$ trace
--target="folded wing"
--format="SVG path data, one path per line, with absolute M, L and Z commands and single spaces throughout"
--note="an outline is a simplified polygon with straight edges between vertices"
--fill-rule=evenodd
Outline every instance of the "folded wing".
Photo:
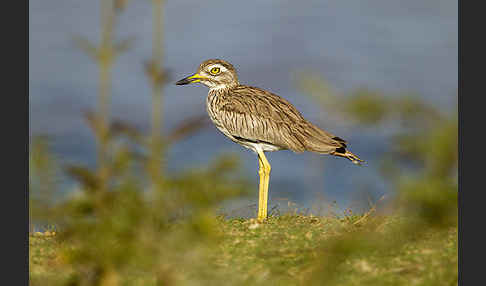
M 255 87 L 241 86 L 231 90 L 231 92 L 219 95 L 219 103 L 213 112 L 218 113 L 220 122 L 224 127 L 232 136 L 251 141 L 268 143 L 279 147 L 283 149 L 288 149 L 297 152 L 309 151 L 327 154 L 333 153 L 338 149 L 346 147 L 346 141 L 334 135 L 319 128 L 305 119 L 295 107 L 286 100 L 276 95 Z

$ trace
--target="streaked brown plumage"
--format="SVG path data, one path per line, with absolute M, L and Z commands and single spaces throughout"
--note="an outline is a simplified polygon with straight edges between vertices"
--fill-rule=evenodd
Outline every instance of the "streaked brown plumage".
M 260 174 L 269 176 L 270 167 L 263 153 L 266 151 L 291 150 L 298 153 L 308 151 L 344 157 L 357 164 L 364 161 L 346 149 L 346 141 L 332 134 L 321 129 L 305 119 L 297 109 L 284 98 L 259 88 L 240 84 L 234 67 L 228 62 L 218 59 L 213 59 L 202 62 L 196 74 L 185 78 L 175 83 L 181 85 L 199 81 L 210 88 L 207 99 L 207 110 L 210 117 L 217 128 L 234 142 L 252 150 L 258 154 L 261 169 L 268 170 L 268 174 Z M 259 219 L 264 219 L 266 215 L 266 204 L 263 211 L 259 208 Z M 260 203 L 266 203 L 266 199 Z M 266 183 L 268 189 L 268 179 Z

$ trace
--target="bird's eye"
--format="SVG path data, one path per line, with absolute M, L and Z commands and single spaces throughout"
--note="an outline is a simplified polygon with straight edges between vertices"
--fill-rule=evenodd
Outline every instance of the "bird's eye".
M 210 71 L 211 74 L 215 75 L 219 73 L 220 72 L 220 68 L 218 67 L 213 67 Z

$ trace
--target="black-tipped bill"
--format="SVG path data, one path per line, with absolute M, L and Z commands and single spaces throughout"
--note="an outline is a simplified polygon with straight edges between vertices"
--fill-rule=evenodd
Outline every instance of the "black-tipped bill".
M 196 73 L 196 74 L 189 76 L 180 80 L 176 82 L 176 85 L 184 85 L 197 82 L 200 82 L 200 79 L 204 78 L 202 77 Z

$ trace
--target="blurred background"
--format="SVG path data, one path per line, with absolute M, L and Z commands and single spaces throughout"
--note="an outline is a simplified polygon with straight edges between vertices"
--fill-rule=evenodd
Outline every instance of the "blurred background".
M 298 1 L 275 1 L 111 0 L 59 1 L 46 0 L 29 2 L 29 276 L 31 285 L 421 285 L 457 285 L 458 122 L 457 118 L 458 58 L 457 1 L 442 0 Z M 209 121 L 205 105 L 208 88 L 196 85 L 176 86 L 174 82 L 195 72 L 201 62 L 212 57 L 230 61 L 237 69 L 241 83 L 266 89 L 289 100 L 314 124 L 348 141 L 349 149 L 367 162 L 362 168 L 345 159 L 309 153 L 297 154 L 287 151 L 267 153 L 272 169 L 269 196 L 269 218 L 262 224 L 256 223 L 258 179 L 256 156 L 223 136 Z
M 250 4 L 246 1 L 207 1 L 179 0 L 165 2 L 160 24 L 162 37 L 159 57 L 163 67 L 168 71 L 168 82 L 162 87 L 161 120 L 161 134 L 195 118 L 207 118 L 205 107 L 207 88 L 196 85 L 180 87 L 172 83 L 194 72 L 202 61 L 211 58 L 220 58 L 231 62 L 237 69 L 241 83 L 264 88 L 289 100 L 311 121 L 348 141 L 350 150 L 368 162 L 365 167 L 358 167 L 343 159 L 309 153 L 297 154 L 287 151 L 269 153 L 268 158 L 272 166 L 270 189 L 270 206 L 282 200 L 289 200 L 305 208 L 311 208 L 318 198 L 358 210 L 369 207 L 368 203 L 394 191 L 382 172 L 382 156 L 397 144 L 391 137 L 411 127 L 384 122 L 368 124 L 360 117 L 336 116 L 337 107 L 364 93 L 376 95 L 379 103 L 395 98 L 410 97 L 450 114 L 456 111 L 458 55 L 457 1 L 441 0 L 300 1 L 260 1 Z M 104 31 L 99 0 L 29 1 L 29 132 L 31 140 L 38 135 L 48 135 L 51 150 L 62 164 L 80 164 L 94 169 L 97 161 L 95 137 L 85 119 L 85 112 L 97 110 L 100 90 L 99 66 L 86 52 L 88 44 L 98 45 Z M 111 39 L 128 47 L 113 61 L 110 100 L 110 118 L 123 120 L 144 133 L 150 133 L 153 87 L 147 75 L 147 63 L 153 56 L 153 1 L 114 1 L 119 10 L 113 23 Z M 209 123 L 182 137 L 168 149 L 165 163 L 168 174 L 198 166 L 202 168 L 221 154 L 234 153 L 241 159 L 243 168 L 241 174 L 253 184 L 250 193 L 233 200 L 226 208 L 230 210 L 257 203 L 257 161 L 255 155 L 226 138 Z M 78 182 L 63 172 L 57 179 L 62 194 L 78 189 Z M 424 122 L 419 120 L 411 125 L 421 126 Z M 380 110 L 371 109 L 371 113 L 380 114 Z M 418 168 L 412 164 L 406 168 Z

